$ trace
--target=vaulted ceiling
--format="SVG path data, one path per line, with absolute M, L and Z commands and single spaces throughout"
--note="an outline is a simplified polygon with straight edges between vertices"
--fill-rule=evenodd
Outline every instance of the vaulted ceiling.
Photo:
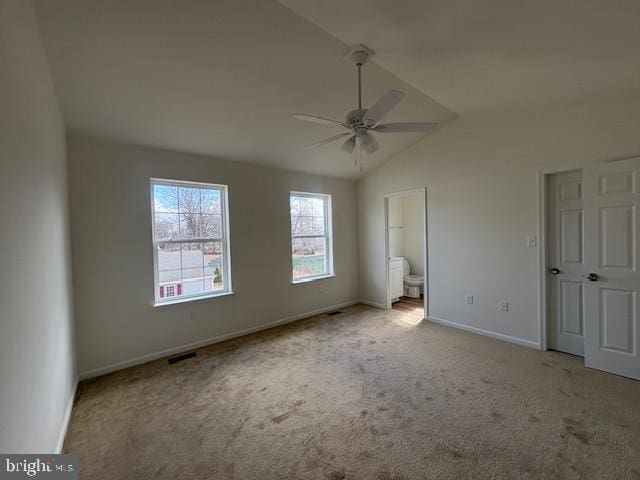
M 177 150 L 319 174 L 349 178 L 357 178 L 361 171 L 353 166 L 353 158 L 340 151 L 340 142 L 306 151 L 304 145 L 341 132 L 340 128 L 302 122 L 291 118 L 292 113 L 303 112 L 342 120 L 348 111 L 356 107 L 356 70 L 343 58 L 349 47 L 274 0 L 39 0 L 36 7 L 41 31 L 68 131 L 72 133 Z M 435 121 L 446 123 L 454 114 L 379 66 L 370 63 L 365 70 L 364 104 L 374 101 L 390 88 L 402 89 L 408 95 L 384 121 Z M 365 161 L 365 172 L 421 139 L 420 134 L 379 134 L 381 149 Z
M 343 59 L 349 45 L 363 43 L 377 52 L 365 70 L 365 107 L 391 88 L 403 89 L 408 95 L 384 121 L 437 121 L 443 125 L 460 114 L 498 110 L 640 99 L 640 1 L 636 0 L 347 0 L 35 0 L 41 32 L 69 132 L 344 178 L 357 178 L 361 173 L 335 143 L 307 151 L 303 146 L 341 131 L 333 127 L 299 122 L 290 114 L 300 112 L 341 119 L 356 105 L 356 76 L 354 67 Z M 382 149 L 366 159 L 365 173 L 422 138 L 420 134 L 377 135 Z
M 640 99 L 640 0 L 358 0 L 281 0 L 290 8 L 346 43 L 361 42 L 377 51 L 375 62 L 461 115 L 471 112 Z

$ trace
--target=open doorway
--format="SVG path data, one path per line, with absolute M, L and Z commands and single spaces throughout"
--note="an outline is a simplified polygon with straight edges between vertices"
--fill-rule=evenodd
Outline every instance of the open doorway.
M 387 294 L 386 307 L 396 310 L 411 322 L 416 323 L 426 318 L 428 311 L 428 283 L 426 193 L 424 188 L 385 195 L 384 202 L 385 234 L 385 246 L 386 284 Z

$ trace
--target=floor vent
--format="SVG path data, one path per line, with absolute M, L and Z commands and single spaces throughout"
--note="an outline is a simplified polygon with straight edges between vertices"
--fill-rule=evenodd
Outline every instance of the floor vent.
M 331 316 L 337 315 L 342 313 L 342 311 L 338 310 L 334 311 L 333 311 L 326 314 L 326 315 Z
M 169 358 L 168 361 L 169 364 L 172 364 L 195 357 L 198 355 L 194 352 L 190 352 L 175 357 Z

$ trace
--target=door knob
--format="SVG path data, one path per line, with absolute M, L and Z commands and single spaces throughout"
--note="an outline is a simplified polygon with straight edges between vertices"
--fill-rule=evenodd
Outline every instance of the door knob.
M 596 273 L 590 273 L 585 277 L 590 281 L 597 281 L 599 277 Z
M 557 268 L 551 268 L 549 271 L 550 273 L 554 275 L 558 275 L 560 272 L 561 271 Z

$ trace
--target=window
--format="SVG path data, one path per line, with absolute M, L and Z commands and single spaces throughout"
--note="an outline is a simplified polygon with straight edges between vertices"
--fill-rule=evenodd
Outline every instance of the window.
M 155 279 L 154 296 L 156 305 L 219 295 L 231 292 L 231 279 L 228 231 L 227 187 L 222 185 L 151 179 L 151 193 Z
M 331 213 L 331 195 L 296 192 L 290 192 L 290 205 L 292 248 L 292 282 L 297 283 L 327 277 L 333 275 Z

